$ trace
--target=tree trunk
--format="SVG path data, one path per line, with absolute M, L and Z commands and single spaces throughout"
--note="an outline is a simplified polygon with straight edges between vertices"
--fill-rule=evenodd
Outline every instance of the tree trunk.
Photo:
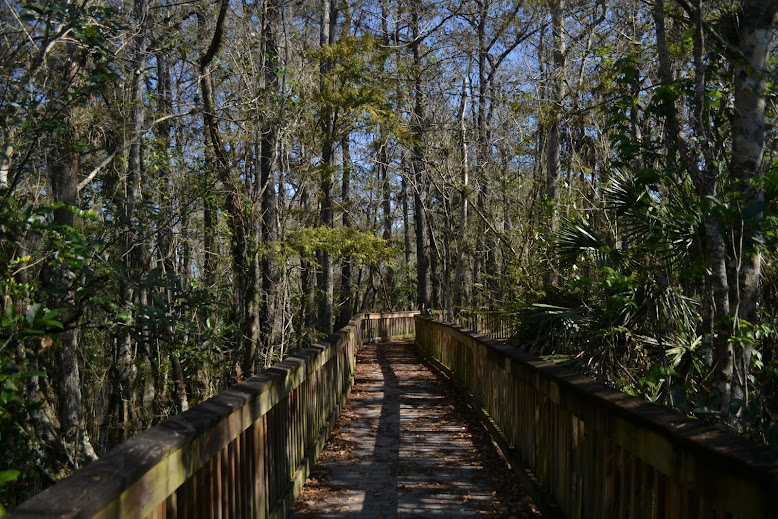
M 324 107 L 321 121 L 322 143 L 320 173 L 320 186 L 322 193 L 320 212 L 320 222 L 323 227 L 332 228 L 334 225 L 332 189 L 333 185 L 333 159 L 335 115 L 332 109 Z M 317 284 L 318 292 L 318 329 L 330 335 L 333 330 L 334 280 L 332 259 L 330 253 L 324 249 L 317 252 L 320 268 Z M 322 0 L 321 9 L 320 47 L 332 45 L 334 41 L 334 30 L 337 18 L 337 12 L 333 0 Z M 330 58 L 322 58 L 320 65 L 321 80 L 320 91 L 324 96 L 325 90 L 325 77 L 329 72 L 332 66 Z
M 392 197 L 392 190 L 389 172 L 389 140 L 386 130 L 382 124 L 379 132 L 376 155 L 378 175 L 381 184 L 382 229 L 382 238 L 388 244 L 392 238 L 392 230 L 393 218 L 391 201 Z M 395 311 L 397 298 L 396 289 L 395 270 L 389 264 L 386 268 L 385 284 L 386 296 L 386 309 Z M 382 0 L 381 5 L 382 42 L 388 49 L 391 43 L 391 38 L 388 27 L 389 9 L 386 0 Z M 381 64 L 381 74 L 385 72 L 385 63 Z
M 302 328 L 312 328 L 316 326 L 318 316 L 316 306 L 316 284 L 314 266 L 310 261 L 305 260 L 301 260 L 301 296 L 302 302 L 301 330 L 299 334 L 300 340 L 299 346 L 302 347 L 307 339 L 308 331 Z M 313 210 L 308 188 L 304 186 L 301 188 L 300 203 L 301 207 L 304 213 L 309 213 Z
M 406 270 L 410 272 L 411 259 L 411 244 L 410 221 L 409 211 L 407 175 L 405 171 L 405 161 L 403 161 L 403 173 L 401 176 L 401 195 L 403 224 L 403 242 L 404 262 Z
M 279 279 L 277 260 L 272 243 L 279 239 L 278 216 L 275 174 L 273 170 L 276 163 L 277 135 L 275 126 L 271 123 L 260 126 L 262 133 L 259 145 L 260 188 L 261 206 L 261 221 L 260 238 L 262 243 L 261 268 L 262 290 L 260 296 L 259 323 L 259 341 L 263 346 L 263 368 L 268 366 L 273 354 L 272 350 L 275 301 Z M 277 72 L 279 64 L 276 30 L 279 15 L 277 2 L 270 0 L 265 0 L 262 19 L 263 39 L 265 61 L 263 65 L 263 86 L 271 92 L 278 92 L 278 77 Z
M 461 202 L 459 220 L 459 238 L 457 244 L 457 249 L 453 301 L 454 313 L 452 317 L 456 319 L 462 307 L 464 283 L 464 258 L 467 248 L 466 244 L 467 234 L 468 203 L 469 191 L 469 164 L 465 118 L 467 103 L 467 77 L 462 82 L 462 92 L 459 110 L 460 140 L 462 159 L 462 184 L 460 189 Z
M 136 208 L 140 194 L 140 179 L 142 175 L 141 136 L 145 119 L 143 93 L 147 43 L 146 42 L 148 7 L 148 0 L 135 0 L 134 7 L 135 33 L 131 43 L 132 53 L 131 69 L 132 73 L 130 98 L 132 102 L 130 116 L 132 130 L 127 165 L 127 179 L 125 187 L 125 209 L 121 219 L 123 259 L 126 277 L 123 281 L 120 289 L 122 304 L 129 315 L 134 316 L 132 309 L 139 301 L 136 286 L 143 269 L 145 247 L 141 242 L 141 234 L 136 221 Z M 131 329 L 134 319 L 121 328 L 116 341 L 115 363 L 113 371 L 113 397 L 115 416 L 110 443 L 118 443 L 127 439 L 137 429 L 140 408 L 135 406 L 138 375 L 138 370 L 135 363 L 136 339 Z
M 758 244 L 751 239 L 761 223 L 764 200 L 763 174 L 767 69 L 777 3 L 773 1 L 748 0 L 743 3 L 739 29 L 739 47 L 743 56 L 735 61 L 734 74 L 735 90 L 732 123 L 732 152 L 729 170 L 730 178 L 736 191 L 743 196 L 737 215 L 754 215 L 737 223 L 733 233 L 739 267 L 735 307 L 732 311 L 734 320 L 755 323 L 761 268 L 761 254 Z M 743 408 L 748 402 L 748 375 L 753 347 L 749 342 L 741 350 L 734 350 L 733 379 L 736 387 L 731 398 L 743 401 Z
M 731 344 L 729 340 L 731 334 L 729 289 L 726 252 L 720 223 L 713 211 L 717 170 L 712 163 L 707 162 L 700 167 L 691 146 L 683 132 L 676 106 L 667 106 L 665 110 L 667 122 L 665 133 L 666 147 L 670 150 L 677 147 L 679 159 L 693 181 L 698 195 L 706 204 L 707 208 L 704 218 L 705 243 L 704 260 L 708 271 L 706 287 L 711 291 L 703 296 L 709 299 L 710 304 L 703 305 L 703 309 L 709 309 L 710 315 L 703 315 L 703 323 L 711 327 L 703 330 L 703 344 L 712 352 L 714 360 L 714 372 L 718 373 L 716 385 L 722 396 L 722 404 L 728 406 L 731 399 L 732 365 Z M 672 73 L 666 35 L 664 9 L 664 0 L 655 0 L 653 14 L 655 24 L 660 78 L 663 84 L 670 85 L 674 80 Z M 702 81 L 700 74 L 702 50 L 701 29 L 698 9 L 697 27 L 695 33 L 696 80 Z M 692 124 L 699 127 L 700 113 L 696 113 Z M 701 110 L 700 100 L 697 99 L 698 110 Z
M 56 357 L 58 368 L 56 378 L 59 407 L 60 434 L 69 466 L 75 470 L 87 462 L 96 459 L 96 455 L 85 431 L 79 362 L 81 356 L 78 337 L 77 318 L 72 311 L 63 315 L 63 321 L 71 321 L 70 325 L 59 335 L 60 345 L 56 350 Z M 59 160 L 54 163 L 51 180 L 52 190 L 55 201 L 73 205 L 78 204 L 77 178 L 78 154 L 75 150 L 62 150 Z M 55 208 L 53 222 L 54 226 L 72 227 L 75 223 L 74 213 L 68 208 Z M 71 281 L 64 279 L 51 279 L 51 287 L 58 286 L 70 290 Z M 67 294 L 64 298 L 54 301 L 51 308 L 67 307 L 71 295 Z
M 176 290 L 180 290 L 180 274 L 186 275 L 186 270 L 179 271 L 176 259 L 175 242 L 173 232 L 176 210 L 174 203 L 175 198 L 172 192 L 173 180 L 170 166 L 171 134 L 173 128 L 170 123 L 165 122 L 155 127 L 156 136 L 162 147 L 163 159 L 160 172 L 159 184 L 162 219 L 158 228 L 159 265 L 167 279 L 177 279 L 174 285 L 168 284 L 165 296 L 168 306 L 173 304 Z M 173 113 L 172 87 L 169 60 L 166 50 L 159 50 L 156 55 L 158 82 L 158 113 L 164 117 Z M 171 364 L 173 384 L 172 394 L 178 414 L 188 409 L 188 399 L 186 391 L 186 381 L 179 357 L 175 350 L 165 345 L 158 338 L 158 349 L 163 350 L 169 348 L 167 354 Z M 170 324 L 167 331 L 170 338 L 175 336 L 174 327 Z M 184 230 L 185 222 L 180 222 L 182 237 L 189 234 Z M 159 391 L 167 391 L 165 387 Z M 182 211 L 182 215 L 187 211 Z
M 490 162 L 490 149 L 488 128 L 490 115 L 488 98 L 489 82 L 489 56 L 491 44 L 487 42 L 487 24 L 489 20 L 489 2 L 480 2 L 480 10 L 476 32 L 478 47 L 478 90 L 476 124 L 476 157 L 477 169 L 480 187 L 477 203 L 482 215 L 490 213 L 487 207 L 497 207 L 489 202 L 492 195 L 492 185 Z M 484 251 L 483 259 L 480 264 L 483 270 L 485 298 L 491 302 L 497 291 L 496 281 L 497 275 L 496 249 L 497 245 L 496 237 L 486 224 L 482 221 L 479 235 L 480 249 Z
M 442 284 L 440 268 L 438 263 L 441 256 L 440 251 L 435 238 L 435 231 L 439 226 L 436 221 L 437 219 L 435 213 L 429 212 L 424 219 L 429 218 L 426 226 L 428 233 L 428 243 L 430 264 L 430 291 L 431 293 L 430 308 L 442 309 L 441 302 L 441 298 L 440 289 Z
M 244 370 L 250 372 L 256 360 L 257 345 L 253 340 L 253 329 L 257 320 L 254 313 L 258 310 L 255 302 L 257 287 L 255 258 L 251 253 L 249 245 L 251 243 L 250 228 L 246 221 L 247 209 L 244 205 L 243 189 L 239 181 L 233 178 L 217 121 L 213 90 L 214 84 L 211 69 L 211 64 L 221 45 L 225 18 L 230 0 L 222 0 L 211 42 L 199 60 L 200 87 L 203 105 L 203 130 L 206 134 L 206 144 L 215 160 L 214 166 L 219 180 L 226 190 L 225 207 L 231 233 L 230 251 L 233 280 L 233 291 L 235 298 L 232 315 L 235 328 L 235 349 L 232 362 L 231 382 L 242 380 Z
M 382 128 L 379 138 L 377 156 L 377 166 L 381 189 L 382 231 L 382 238 L 388 245 L 392 239 L 392 231 L 393 217 L 391 201 L 392 194 L 388 163 L 388 141 Z M 396 300 L 396 290 L 395 271 L 391 265 L 387 265 L 385 278 L 386 296 L 386 308 L 389 310 L 395 310 Z
M 143 143 L 140 137 L 145 129 L 145 119 L 144 84 L 148 50 L 147 37 L 149 4 L 148 0 L 136 0 L 134 6 L 134 18 L 138 26 L 132 44 L 134 56 L 132 62 L 133 75 L 131 88 L 133 141 L 129 149 L 128 164 L 127 213 L 128 217 L 126 234 L 131 240 L 124 252 L 133 284 L 140 284 L 140 280 L 150 268 L 151 258 L 149 239 L 146 232 L 139 224 L 136 204 L 143 202 L 141 182 L 145 175 L 142 153 Z M 129 415 L 134 421 L 132 430 L 139 431 L 150 425 L 153 414 L 153 403 L 154 393 L 148 325 L 144 323 L 138 340 L 128 339 L 122 341 L 132 347 L 137 340 L 138 366 L 122 365 L 119 376 L 130 373 L 130 379 L 121 381 L 121 385 L 129 389 Z M 137 288 L 132 295 L 135 308 L 142 308 L 149 304 L 150 297 L 146 288 Z M 130 363 L 134 360 L 129 354 Z
M 742 228 L 736 230 L 742 240 L 758 228 L 763 212 L 755 210 L 764 204 L 764 192 L 761 180 L 763 173 L 766 101 L 765 96 L 768 60 L 777 2 L 769 1 L 749 0 L 744 2 L 739 31 L 740 45 L 744 60 L 735 62 L 734 75 L 735 81 L 734 108 L 732 122 L 733 145 L 729 173 L 737 191 L 743 194 L 741 211 L 748 208 L 754 216 L 742 223 Z M 754 243 L 742 243 L 737 317 L 754 323 L 761 265 L 761 255 Z
M 553 70 L 551 76 L 551 112 L 546 142 L 547 162 L 547 195 L 548 211 L 551 233 L 557 232 L 559 226 L 559 211 L 561 202 L 560 189 L 561 175 L 561 116 L 565 94 L 566 52 L 564 21 L 565 0 L 555 0 L 552 6 L 551 14 L 552 20 L 552 34 Z M 557 280 L 551 279 L 552 284 Z
M 79 365 L 80 351 L 78 337 L 78 324 L 79 318 L 75 311 L 72 290 L 73 281 L 57 273 L 43 274 L 42 279 L 44 287 L 54 294 L 53 299 L 50 303 L 51 308 L 68 308 L 61 321 L 68 323 L 65 330 L 59 335 L 61 344 L 56 350 L 58 370 L 55 376 L 59 408 L 60 436 L 64 449 L 67 464 L 75 470 L 85 463 L 96 458 L 93 448 L 85 430 Z M 80 154 L 68 144 L 62 144 L 55 154 L 49 179 L 54 200 L 71 206 L 78 206 L 78 181 L 77 174 Z M 76 50 L 74 44 L 68 44 L 63 79 L 64 83 L 72 83 L 78 74 L 80 66 L 76 58 Z M 70 207 L 59 207 L 53 210 L 53 225 L 55 229 L 73 227 L 75 223 L 75 216 Z M 64 143 L 76 141 L 73 128 L 68 128 L 68 139 L 61 139 Z M 71 123 L 70 107 L 67 107 L 62 115 L 67 124 Z
M 347 325 L 351 319 L 353 312 L 353 301 L 352 270 L 351 266 L 353 258 L 349 256 L 345 257 L 341 265 L 341 295 L 340 310 L 337 329 L 339 329 Z M 350 136 L 347 132 L 341 139 L 341 145 L 343 160 L 342 185 L 341 191 L 343 212 L 342 219 L 342 226 L 349 229 L 352 226 L 350 214 L 351 207 L 350 192 L 350 179 L 352 167 L 352 162 L 350 150 Z
M 417 304 L 419 309 L 424 310 L 430 309 L 432 296 L 431 291 L 430 258 L 427 224 L 423 196 L 426 191 L 426 175 L 424 163 L 424 144 L 426 119 L 422 86 L 422 68 L 420 48 L 421 36 L 419 13 L 419 0 L 414 0 L 411 4 L 411 21 L 412 39 L 411 48 L 413 60 L 413 91 L 414 101 L 411 128 L 413 143 L 412 147 L 411 166 L 413 185 L 414 216 L 416 243 L 417 270 Z
M 739 53 L 732 57 L 735 65 L 735 108 L 732 122 L 733 140 L 729 172 L 732 190 L 743 197 L 738 215 L 749 206 L 754 217 L 748 221 L 735 221 L 734 228 L 723 228 L 714 205 L 719 171 L 706 132 L 704 37 L 701 0 L 696 0 L 693 6 L 694 24 L 695 106 L 691 124 L 700 150 L 695 150 L 684 134 L 674 106 L 667 109 L 668 146 L 677 145 L 680 160 L 695 183 L 698 195 L 707 205 L 704 221 L 705 237 L 704 259 L 708 273 L 706 283 L 709 301 L 703 305 L 703 343 L 712 354 L 713 383 L 721 398 L 720 408 L 726 420 L 737 426 L 738 419 L 730 414 L 735 407 L 741 409 L 747 398 L 747 373 L 750 361 L 750 346 L 739 351 L 730 339 L 740 319 L 753 320 L 756 305 L 761 258 L 757 248 L 743 239 L 759 220 L 763 194 L 761 184 L 753 181 L 762 175 L 764 143 L 765 99 L 765 81 L 769 47 L 776 8 L 775 2 L 748 1 L 744 3 L 739 21 Z M 656 28 L 660 78 L 665 85 L 673 82 L 664 25 L 664 0 L 655 0 L 653 14 Z M 735 243 L 731 250 L 733 258 L 728 257 L 726 243 Z M 700 166 L 699 154 L 705 159 Z

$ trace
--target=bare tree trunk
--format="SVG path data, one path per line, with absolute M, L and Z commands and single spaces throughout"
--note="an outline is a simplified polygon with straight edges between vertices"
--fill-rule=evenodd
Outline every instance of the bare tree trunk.
M 478 90 L 476 124 L 476 159 L 480 188 L 477 201 L 478 207 L 483 215 L 490 213 L 487 206 L 496 207 L 490 204 L 490 198 L 492 194 L 492 171 L 490 157 L 489 132 L 488 128 L 490 121 L 489 85 L 490 81 L 489 64 L 490 49 L 494 42 L 487 42 L 487 24 L 489 20 L 489 2 L 479 2 L 480 10 L 476 32 L 478 47 Z M 497 282 L 498 268 L 496 260 L 497 239 L 493 231 L 483 222 L 478 239 L 480 243 L 479 249 L 484 251 L 483 258 L 480 264 L 485 279 L 484 288 L 487 300 L 493 301 L 497 291 Z
M 177 267 L 173 229 L 173 224 L 175 217 L 174 196 L 170 193 L 173 183 L 170 165 L 171 133 L 173 129 L 171 124 L 165 122 L 157 126 L 156 130 L 157 138 L 163 147 L 164 160 L 161 165 L 161 171 L 159 183 L 163 195 L 160 202 L 162 209 L 162 219 L 161 224 L 157 230 L 159 246 L 159 264 L 166 276 L 178 278 L 180 273 Z M 173 113 L 172 88 L 168 56 L 165 50 L 159 50 L 156 55 L 158 83 L 158 112 L 162 115 L 168 115 Z M 188 399 L 186 391 L 186 382 L 181 364 L 175 349 L 169 348 L 167 354 L 171 363 L 173 383 L 173 399 L 178 413 L 188 410 Z M 174 291 L 180 289 L 180 282 L 176 281 L 175 286 L 168 286 L 166 296 L 168 306 L 173 303 Z M 171 324 L 167 329 L 170 337 L 175 336 Z M 158 344 L 158 349 L 162 349 L 166 346 Z M 187 235 L 182 229 L 181 235 Z
M 185 381 L 184 372 L 177 354 L 171 352 L 170 357 L 172 368 L 172 372 L 174 388 L 174 400 L 176 405 L 176 409 L 179 413 L 188 410 L 189 407 Z
M 385 242 L 389 243 L 392 238 L 392 230 L 393 218 L 391 200 L 392 195 L 388 163 L 388 141 L 382 128 L 379 138 L 377 156 L 377 163 L 378 175 L 381 185 L 382 232 L 382 237 Z M 391 266 L 387 266 L 385 278 L 386 296 L 386 308 L 394 311 L 396 303 L 396 292 L 395 271 Z
M 78 318 L 72 310 L 63 315 L 63 321 L 71 321 L 59 337 L 61 344 L 56 350 L 56 357 L 58 368 L 56 375 L 61 440 L 64 447 L 68 465 L 74 470 L 97 457 L 85 430 L 79 363 L 80 352 L 77 322 Z M 78 153 L 74 150 L 68 149 L 62 151 L 54 165 L 51 178 L 52 190 L 55 201 L 73 205 L 78 204 L 77 178 Z M 53 222 L 55 226 L 72 227 L 75 223 L 74 213 L 67 207 L 55 208 Z M 52 308 L 72 306 L 71 296 L 68 292 L 63 299 L 53 302 Z M 71 281 L 59 278 L 50 280 L 52 288 L 56 285 L 69 290 Z
M 301 260 L 301 295 L 302 305 L 301 327 L 312 328 L 316 325 L 317 320 L 316 301 L 316 285 L 314 267 L 312 263 L 306 260 Z M 304 185 L 301 189 L 300 204 L 303 212 L 308 213 L 312 210 L 308 188 Z M 302 346 L 307 336 L 307 330 L 301 330 L 299 336 L 301 341 L 299 345 Z
M 466 77 L 462 84 L 462 92 L 459 110 L 460 142 L 462 157 L 462 173 L 461 198 L 459 230 L 459 236 L 457 247 L 453 301 L 454 314 L 451 318 L 456 318 L 462 307 L 464 276 L 464 258 L 466 250 L 468 208 L 469 186 L 469 164 L 465 118 L 467 103 L 467 90 L 468 82 Z
M 555 0 L 552 6 L 552 34 L 553 70 L 551 76 L 551 108 L 552 112 L 548 129 L 546 146 L 547 156 L 547 200 L 551 231 L 556 232 L 559 227 L 559 208 L 561 201 L 559 186 L 561 181 L 561 115 L 565 93 L 566 51 L 564 20 L 565 0 Z
M 351 153 L 351 131 L 347 130 L 340 136 L 342 161 L 341 198 L 342 222 L 342 228 L 352 228 L 351 212 L 352 208 L 350 194 L 353 163 Z M 352 278 L 352 266 L 353 256 L 342 257 L 341 270 L 340 296 L 337 330 L 349 324 L 353 313 L 355 294 Z M 343 30 L 350 33 L 352 29 L 351 13 L 347 3 L 345 7 Z
M 431 293 L 430 308 L 441 309 L 441 298 L 440 289 L 442 284 L 440 276 L 441 272 L 438 263 L 441 256 L 439 247 L 437 245 L 434 232 L 439 226 L 436 221 L 436 214 L 432 212 L 428 212 L 426 216 L 429 220 L 426 227 L 428 232 L 428 242 L 430 265 L 430 289 Z
M 261 173 L 260 181 L 262 193 L 261 206 L 262 210 L 260 235 L 264 251 L 260 260 L 262 285 L 259 315 L 260 342 L 264 347 L 263 355 L 265 359 L 272 355 L 271 347 L 273 343 L 274 307 L 279 279 L 279 271 L 276 263 L 277 259 L 273 251 L 272 243 L 278 239 L 276 182 L 272 167 L 275 160 L 276 132 L 268 127 L 262 136 L 260 165 Z
M 274 304 L 279 282 L 279 274 L 276 257 L 271 244 L 278 239 L 278 201 L 276 193 L 276 178 L 273 170 L 276 162 L 277 132 L 272 123 L 263 125 L 260 143 L 259 163 L 260 170 L 261 222 L 260 237 L 264 251 L 260 260 L 261 268 L 262 290 L 260 296 L 259 323 L 259 341 L 263 346 L 263 367 L 267 366 L 272 355 L 274 315 Z M 278 91 L 278 78 L 277 71 L 280 64 L 278 50 L 276 30 L 279 14 L 279 7 L 274 0 L 267 0 L 263 3 L 264 9 L 262 16 L 263 40 L 265 61 L 263 65 L 264 87 L 272 92 Z
M 735 99 L 732 123 L 733 145 L 729 171 L 730 176 L 738 191 L 743 194 L 742 209 L 762 207 L 764 200 L 763 184 L 758 181 L 763 175 L 766 100 L 765 95 L 768 59 L 777 3 L 770 1 L 749 0 L 743 3 L 743 13 L 740 19 L 739 44 L 744 59 L 736 61 L 734 70 L 735 84 Z M 751 244 L 744 244 L 739 275 L 738 309 L 737 314 L 739 318 L 754 322 L 761 267 L 761 253 Z M 742 229 L 738 229 L 740 237 L 757 228 L 763 212 L 751 210 L 754 216 L 743 223 Z
M 442 253 L 444 265 L 443 270 L 443 281 L 444 289 L 442 307 L 445 311 L 446 320 L 453 321 L 454 317 L 453 302 L 453 297 L 451 283 L 451 266 L 453 259 L 452 254 L 454 236 L 454 231 L 451 219 L 451 214 L 449 210 L 446 211 L 446 222 L 442 247 Z
M 212 198 L 210 190 L 205 190 L 202 202 L 203 204 L 203 229 L 202 233 L 203 241 L 203 273 L 202 277 L 204 285 L 210 289 L 214 288 L 216 281 L 216 273 L 215 269 L 217 254 L 215 236 L 217 221 L 217 214 L 214 202 Z M 214 160 L 209 146 L 206 145 L 204 165 L 206 173 L 203 176 L 203 185 L 211 183 L 207 173 L 213 170 Z
M 4 129 L 2 134 L 4 138 L 0 141 L 0 190 L 4 190 L 9 188 L 9 180 L 8 176 L 10 171 L 12 158 L 14 154 L 13 138 L 15 133 L 11 127 L 7 129 Z
M 149 0 L 136 0 L 134 4 L 134 16 L 137 28 L 132 44 L 134 56 L 132 62 L 133 76 L 131 89 L 133 141 L 129 149 L 127 199 L 128 228 L 126 234 L 130 241 L 126 243 L 125 254 L 130 279 L 136 284 L 150 268 L 150 251 L 147 234 L 136 222 L 137 213 L 136 204 L 143 201 L 141 182 L 145 175 L 142 157 L 142 141 L 139 137 L 144 132 L 145 118 L 144 85 L 148 46 L 147 41 Z M 119 376 L 130 376 L 120 381 L 120 385 L 129 391 L 127 400 L 122 399 L 123 404 L 129 405 L 128 416 L 135 422 L 131 430 L 140 431 L 151 422 L 154 392 L 148 328 L 144 323 L 139 339 L 126 338 L 122 342 L 132 348 L 137 341 L 137 367 L 134 363 L 132 352 L 121 357 L 122 361 L 130 361 L 120 365 Z M 135 289 L 131 295 L 135 308 L 141 308 L 149 304 L 149 296 L 146 289 Z
M 320 212 L 320 224 L 331 229 L 334 225 L 332 188 L 333 184 L 333 160 L 335 113 L 331 108 L 324 108 L 322 116 L 322 133 L 323 139 L 321 155 L 320 182 L 322 197 Z M 318 289 L 318 329 L 328 334 L 333 332 L 334 279 L 332 260 L 329 251 L 321 250 L 317 254 L 320 265 L 320 270 L 317 283 Z M 337 18 L 337 11 L 333 0 L 322 0 L 321 9 L 320 46 L 324 47 L 333 44 L 335 35 L 334 31 Z M 323 95 L 325 91 L 325 77 L 329 72 L 332 66 L 330 58 L 322 58 L 320 65 L 321 81 L 320 90 Z
M 216 265 L 218 254 L 216 249 L 215 230 L 218 223 L 218 214 L 211 186 L 215 186 L 216 182 L 211 176 L 212 172 L 218 170 L 218 166 L 215 148 L 210 142 L 210 136 L 209 121 L 214 117 L 205 113 L 205 105 L 212 102 L 205 99 L 206 94 L 210 95 L 211 91 L 210 73 L 208 67 L 199 66 L 201 70 L 200 83 L 200 89 L 203 96 L 201 100 L 203 107 L 203 125 L 204 169 L 201 189 L 203 193 L 203 269 L 202 278 L 206 287 L 210 289 L 215 288 L 216 278 Z M 204 34 L 208 31 L 204 14 L 198 11 L 197 15 L 199 31 Z M 214 58 L 204 53 L 200 60 L 207 58 L 208 64 Z
M 253 339 L 257 307 L 255 303 L 257 288 L 255 257 L 250 250 L 251 238 L 249 234 L 251 229 L 247 224 L 247 210 L 244 204 L 243 189 L 239 181 L 234 179 L 229 168 L 229 163 L 217 121 L 213 89 L 213 79 L 210 66 L 221 45 L 224 27 L 224 22 L 229 4 L 229 0 L 222 0 L 210 44 L 200 57 L 199 62 L 200 87 L 203 105 L 203 129 L 206 133 L 206 141 L 215 160 L 214 167 L 217 173 L 217 177 L 227 191 L 225 199 L 225 209 L 228 216 L 231 233 L 231 257 L 233 281 L 233 292 L 235 296 L 233 317 L 236 330 L 235 343 L 236 350 L 233 356 L 231 377 L 233 381 L 243 379 L 243 370 L 250 372 L 256 360 L 257 346 Z
M 382 124 L 379 131 L 376 155 L 378 174 L 381 186 L 382 228 L 382 238 L 388 243 L 392 238 L 392 230 L 393 218 L 391 201 L 392 197 L 391 184 L 389 174 L 389 141 L 386 130 Z M 386 309 L 395 310 L 397 297 L 396 288 L 395 271 L 391 266 L 387 266 L 385 278 L 386 302 Z M 381 37 L 384 45 L 388 48 L 391 44 L 391 36 L 388 29 L 389 9 L 387 0 L 381 0 Z M 381 66 L 381 73 L 385 72 L 385 61 Z
M 408 196 L 408 185 L 405 172 L 405 165 L 403 160 L 403 173 L 401 177 L 401 196 L 402 204 L 403 226 L 404 261 L 406 269 L 410 270 L 411 245 L 410 228 L 410 222 Z

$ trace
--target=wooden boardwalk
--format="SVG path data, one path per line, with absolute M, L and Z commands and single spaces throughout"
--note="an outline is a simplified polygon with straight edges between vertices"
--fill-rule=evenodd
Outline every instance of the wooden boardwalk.
M 477 515 L 524 518 L 541 517 L 470 408 L 466 406 L 447 380 L 432 372 L 420 359 L 411 340 L 364 345 L 359 352 L 355 386 L 337 425 L 295 505 L 293 518 L 336 517 L 392 518 L 399 517 L 469 517 Z
M 525 518 L 539 515 L 518 482 L 527 481 L 532 494 L 542 500 L 546 517 L 618 517 L 655 518 L 740 517 L 774 519 L 778 486 L 778 456 L 774 450 L 620 392 L 477 333 L 411 312 L 357 315 L 343 330 L 192 408 L 144 431 L 68 478 L 15 508 L 12 518 L 116 517 L 139 518 L 286 517 L 331 428 L 335 411 L 352 392 L 336 431 L 295 507 L 297 517 L 468 517 L 476 515 Z M 515 478 L 466 403 L 472 400 L 483 406 L 511 460 L 525 460 L 528 470 Z M 460 383 L 469 393 L 460 393 L 420 362 L 416 349 Z M 363 345 L 374 337 L 412 337 L 416 340 Z

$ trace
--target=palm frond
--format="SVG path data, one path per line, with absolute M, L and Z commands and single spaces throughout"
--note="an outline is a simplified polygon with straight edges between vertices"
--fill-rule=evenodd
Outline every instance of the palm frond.
M 629 243 L 631 248 L 637 247 L 638 254 L 647 255 L 653 258 L 655 262 L 676 271 L 693 263 L 699 254 L 697 244 L 701 233 L 700 229 L 703 223 L 703 217 L 696 200 L 696 194 L 682 186 L 669 190 L 663 190 L 661 196 L 656 184 L 658 179 L 655 172 L 626 172 L 618 171 L 613 173 L 604 192 L 606 207 L 615 217 L 620 235 Z
M 521 324 L 518 335 L 528 338 L 532 338 L 538 344 L 529 351 L 534 354 L 538 354 L 544 351 L 548 345 L 560 340 L 569 344 L 571 338 L 580 334 L 590 326 L 590 317 L 584 312 L 579 309 L 545 304 L 533 304 L 523 308 L 518 314 Z
M 612 266 L 620 264 L 623 260 L 623 256 L 619 250 L 611 246 L 588 222 L 582 220 L 576 221 L 565 219 L 556 235 L 555 240 L 555 247 L 563 267 L 571 267 L 582 256 L 590 258 L 600 266 Z
M 660 217 L 662 245 L 661 249 L 662 261 L 674 270 L 678 270 L 699 260 L 699 239 L 704 233 L 702 228 L 704 224 L 703 215 L 699 208 L 684 195 L 675 194 L 670 196 L 664 205 Z
M 685 295 L 680 288 L 660 282 L 655 277 L 645 289 L 644 295 L 647 311 L 645 317 L 647 324 L 655 328 L 670 329 L 687 332 L 694 329 L 696 325 L 698 304 L 696 300 Z M 665 330 L 656 330 L 661 333 Z
M 625 238 L 631 241 L 642 240 L 655 235 L 658 229 L 657 225 L 656 212 L 648 185 L 648 179 L 639 179 L 632 173 L 617 171 L 612 174 L 604 191 L 605 208 L 614 214 L 619 224 L 619 229 Z

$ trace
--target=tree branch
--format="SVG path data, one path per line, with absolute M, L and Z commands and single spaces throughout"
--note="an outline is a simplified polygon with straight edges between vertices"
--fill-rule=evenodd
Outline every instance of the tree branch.
M 119 148 L 109 155 L 102 161 L 78 184 L 77 189 L 80 192 L 94 180 L 101 170 L 111 163 L 118 154 L 122 153 L 138 141 L 141 137 L 141 136 L 150 131 L 156 125 L 173 118 L 194 114 L 195 110 L 193 110 L 186 113 L 180 114 L 173 114 L 162 117 L 155 120 L 145 129 L 139 132 L 134 136 L 120 148 Z

